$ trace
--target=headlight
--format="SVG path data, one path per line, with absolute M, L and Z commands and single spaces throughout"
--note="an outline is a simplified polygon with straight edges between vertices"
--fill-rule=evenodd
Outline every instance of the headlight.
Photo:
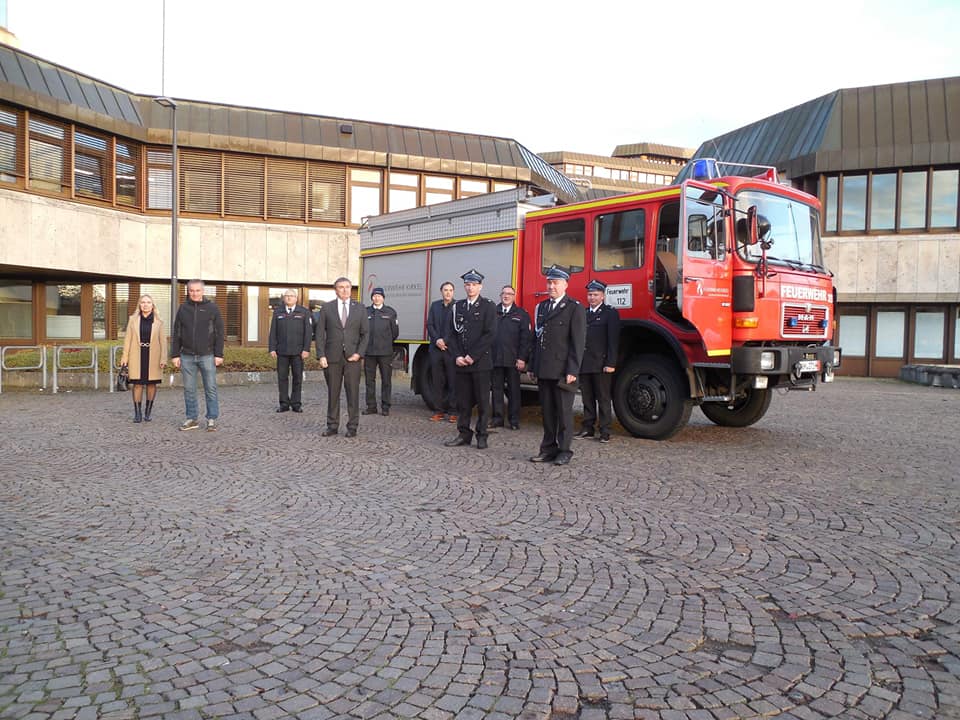
M 776 354 L 768 351 L 761 352 L 760 361 L 760 370 L 769 371 L 774 369 L 776 362 Z

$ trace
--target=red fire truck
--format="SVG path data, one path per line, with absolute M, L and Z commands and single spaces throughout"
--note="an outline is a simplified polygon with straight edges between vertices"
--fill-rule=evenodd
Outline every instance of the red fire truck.
M 516 286 L 519 304 L 531 311 L 547 292 L 543 273 L 554 263 L 570 270 L 569 294 L 585 304 L 586 284 L 595 277 L 607 284 L 606 301 L 620 311 L 622 326 L 613 396 L 618 421 L 634 437 L 667 439 L 685 425 L 695 404 L 718 425 L 744 427 L 761 420 L 769 407 L 774 389 L 815 390 L 819 382 L 830 382 L 841 360 L 840 348 L 832 346 L 836 301 L 831 272 L 822 263 L 818 199 L 777 181 L 776 169 L 738 166 L 738 172 L 761 170 L 757 175 L 720 175 L 717 161 L 696 160 L 686 167 L 675 185 L 655 190 L 561 205 L 551 196 L 518 189 L 372 217 L 361 230 L 362 292 L 380 285 L 400 315 L 400 342 L 406 350 L 414 390 L 435 407 L 424 326 L 427 312 L 443 281 L 453 281 L 473 266 L 485 274 L 484 295 L 495 299 L 504 284 Z

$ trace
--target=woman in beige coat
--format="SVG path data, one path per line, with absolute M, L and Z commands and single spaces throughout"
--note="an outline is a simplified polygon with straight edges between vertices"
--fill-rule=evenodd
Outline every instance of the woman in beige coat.
M 127 365 L 129 370 L 129 383 L 132 389 L 134 409 L 134 422 L 150 421 L 157 389 L 162 380 L 162 371 L 167 361 L 167 341 L 164 326 L 158 315 L 151 295 L 142 295 L 138 301 L 139 311 L 130 316 L 127 327 L 121 361 L 121 365 Z M 147 394 L 145 408 L 142 407 L 142 397 L 144 386 Z

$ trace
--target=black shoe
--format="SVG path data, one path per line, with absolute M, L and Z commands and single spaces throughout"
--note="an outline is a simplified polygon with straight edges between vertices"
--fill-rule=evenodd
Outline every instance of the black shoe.
M 345 437 L 350 438 L 356 437 L 357 433 L 357 431 L 353 429 L 348 429 L 346 432 Z
M 509 427 L 510 427 L 510 430 L 515 430 L 513 431 L 519 430 L 519 424 L 512 423 Z
M 572 437 L 577 438 L 594 438 L 594 430 L 582 429 Z
M 482 437 L 478 436 L 477 439 L 477 448 L 482 450 L 483 449 L 487 449 L 488 446 L 486 437 Z
M 292 411 L 296 413 L 301 413 L 303 412 L 302 408 L 298 406 L 299 407 L 294 407 L 293 406 Z
M 330 429 L 328 428 L 321 433 L 321 436 L 324 437 L 334 436 L 338 434 L 338 430 L 336 429 Z
M 277 408 L 276 412 L 279 413 L 287 412 L 291 409 L 290 408 L 286 406 L 281 406 Z
M 152 419 L 152 412 L 154 401 L 152 400 L 148 400 L 145 402 L 143 418 L 144 422 L 150 422 Z
M 530 462 L 539 463 L 545 463 L 554 462 L 557 456 L 558 455 L 554 455 L 543 453 L 537 455 L 529 458 Z
M 606 434 L 602 434 L 599 438 L 599 442 L 605 444 L 610 442 L 610 435 Z
M 384 416 L 389 416 L 390 410 L 389 412 L 389 408 L 383 408 L 381 411 L 381 415 Z
M 364 415 L 373 415 L 377 414 L 377 408 L 375 407 L 371 407 L 373 408 L 368 407 L 362 411 L 363 416 Z
M 555 465 L 566 465 L 570 463 L 572 456 L 570 453 L 560 453 L 553 461 Z
M 459 436 L 454 439 L 444 443 L 444 446 L 448 447 L 452 447 L 467 446 L 471 444 L 471 440 L 466 438 L 462 436 Z
M 505 423 L 501 420 L 495 420 L 488 423 L 488 428 L 503 428 Z
M 142 423 L 142 403 L 138 402 L 134 402 L 134 416 L 133 423 Z

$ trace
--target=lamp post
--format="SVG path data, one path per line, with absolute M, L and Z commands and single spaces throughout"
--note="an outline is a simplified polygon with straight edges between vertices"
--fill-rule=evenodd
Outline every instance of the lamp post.
M 165 96 L 153 98 L 158 104 L 171 110 L 172 120 L 172 166 L 171 170 L 172 178 L 171 225 L 171 305 L 170 326 L 172 330 L 178 307 L 177 289 L 178 233 L 178 181 L 177 158 L 177 104 L 172 98 Z

